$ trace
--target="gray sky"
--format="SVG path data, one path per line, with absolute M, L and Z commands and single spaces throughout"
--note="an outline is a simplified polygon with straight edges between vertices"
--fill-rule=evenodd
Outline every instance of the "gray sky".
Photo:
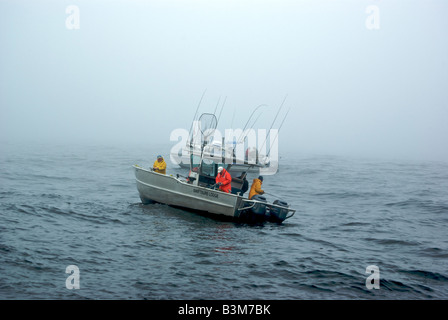
M 222 128 L 230 127 L 235 112 L 234 127 L 242 128 L 251 112 L 257 105 L 268 104 L 258 125 L 269 128 L 277 110 L 286 95 L 284 110 L 291 109 L 279 135 L 280 150 L 389 158 L 427 159 L 448 161 L 448 19 L 448 2 L 444 0 L 298 0 L 294 1 L 272 0 L 144 0 L 86 1 L 0 0 L 0 141 L 52 141 L 107 143 L 159 142 L 174 145 L 169 134 L 176 128 L 188 129 L 202 93 L 207 90 L 200 111 L 213 111 L 219 99 L 227 98 L 220 124 Z M 72 16 L 65 11 L 70 4 L 79 7 L 79 29 L 67 29 L 66 20 Z M 366 28 L 372 12 L 367 10 L 370 5 L 379 10 L 379 29 Z

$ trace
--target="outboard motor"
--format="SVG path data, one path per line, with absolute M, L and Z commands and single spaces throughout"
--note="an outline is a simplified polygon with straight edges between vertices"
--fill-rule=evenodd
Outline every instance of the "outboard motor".
M 266 205 L 261 203 L 255 203 L 255 204 L 251 209 L 252 213 L 256 219 L 256 220 L 263 219 L 265 218 L 266 210 Z M 267 203 L 266 198 L 260 195 L 254 195 L 251 200 L 255 200 Z
M 287 202 L 280 200 L 276 200 L 272 203 L 275 205 L 281 206 L 285 207 L 285 209 L 280 208 L 276 207 L 271 207 L 270 212 L 270 220 L 274 221 L 275 222 L 280 222 L 284 221 L 288 213 L 288 211 L 286 208 L 288 208 L 288 206 Z

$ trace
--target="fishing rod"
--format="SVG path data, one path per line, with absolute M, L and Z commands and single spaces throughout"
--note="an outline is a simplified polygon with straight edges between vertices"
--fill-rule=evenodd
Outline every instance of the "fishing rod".
M 216 112 L 218 108 L 218 106 L 221 100 L 221 96 L 220 95 L 217 103 L 215 107 L 214 113 L 213 114 L 215 117 L 216 119 Z M 216 126 L 217 128 L 218 121 L 220 120 L 217 120 Z M 221 110 L 222 112 L 222 107 Z
M 248 132 L 250 132 L 253 128 L 258 120 L 261 116 L 263 112 L 262 110 L 260 113 L 253 123 L 250 127 L 250 128 L 245 130 L 241 133 L 245 135 L 242 136 L 242 138 L 240 134 L 241 139 L 238 142 L 237 140 L 237 144 L 243 143 L 245 138 L 247 137 Z
M 278 200 L 284 201 L 284 197 L 279 197 L 279 196 L 268 192 L 264 192 L 264 193 L 274 197 Z
M 262 105 L 258 105 L 252 113 L 246 123 L 242 131 L 242 132 L 238 138 L 237 143 L 240 143 L 241 137 L 242 134 L 244 133 L 247 126 L 255 112 L 261 107 L 264 106 L 268 106 L 265 104 L 260 104 Z M 236 146 L 234 146 L 233 151 L 235 151 Z
M 233 128 L 233 124 L 235 116 L 236 111 L 236 107 L 234 107 L 234 110 L 232 118 L 231 125 L 230 127 Z
M 197 113 L 201 103 L 202 103 L 203 98 L 207 90 L 208 89 L 205 89 L 201 97 L 199 102 L 195 113 L 193 119 L 189 132 L 189 136 L 190 138 L 192 127 L 193 129 L 193 125 L 195 118 L 196 120 Z M 192 136 L 190 140 L 190 146 L 192 142 Z
M 286 95 L 283 101 L 280 106 L 278 111 L 272 123 L 265 140 L 262 145 L 259 149 L 261 151 L 265 144 L 267 140 L 270 136 L 270 132 L 280 112 L 282 108 L 287 97 L 287 95 Z
M 277 131 L 277 133 L 274 139 L 270 145 L 272 145 L 276 140 L 279 134 L 279 132 L 289 112 L 291 108 L 289 108 L 283 119 L 279 128 Z M 269 151 L 266 156 L 267 158 L 270 154 L 271 149 L 269 147 Z
M 243 142 L 247 135 L 247 131 L 248 132 L 252 129 L 253 129 L 254 126 L 262 114 L 262 112 L 260 112 L 260 113 L 253 123 L 250 127 L 250 128 L 247 129 L 242 132 L 243 135 L 242 138 L 240 134 L 241 139 L 238 140 L 237 143 L 238 144 Z
M 265 191 L 264 193 L 275 197 L 279 199 L 280 199 L 282 198 L 278 196 L 269 192 L 267 192 Z
M 222 112 L 222 111 L 227 99 L 227 96 L 226 96 L 221 107 L 220 113 L 217 120 L 217 125 L 218 125 Z
M 215 107 L 214 113 L 213 113 L 215 116 L 220 100 L 221 100 L 221 96 L 220 96 L 217 103 Z
M 261 111 L 257 118 L 256 118 L 254 122 L 251 126 L 250 129 L 254 129 L 253 128 L 255 124 L 258 120 L 262 114 L 264 112 L 262 111 Z

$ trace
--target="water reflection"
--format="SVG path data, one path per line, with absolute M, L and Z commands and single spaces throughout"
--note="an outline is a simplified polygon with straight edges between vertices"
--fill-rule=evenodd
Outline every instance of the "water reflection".
M 237 240 L 233 232 L 235 229 L 233 223 L 224 223 L 222 224 L 218 224 L 214 229 L 212 234 L 210 234 L 210 239 L 212 242 L 217 244 L 213 250 L 216 253 L 221 255 L 227 259 L 220 261 L 223 263 L 228 264 L 232 264 L 240 261 L 237 259 L 235 254 L 241 251 L 240 247 L 235 244 L 237 244 Z

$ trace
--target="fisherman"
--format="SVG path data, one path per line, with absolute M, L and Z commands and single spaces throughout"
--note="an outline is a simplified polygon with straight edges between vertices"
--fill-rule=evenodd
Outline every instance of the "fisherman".
M 228 193 L 230 193 L 231 189 L 231 183 L 232 179 L 230 174 L 227 170 L 222 167 L 219 167 L 218 169 L 218 173 L 215 180 L 217 185 L 219 186 L 219 190 Z
M 158 155 L 157 158 L 158 159 L 154 162 L 153 169 L 155 172 L 163 174 L 166 174 L 166 163 L 161 155 Z
M 263 182 L 263 178 L 264 177 L 260 176 L 259 177 L 253 180 L 253 183 L 250 190 L 249 196 L 249 200 L 253 198 L 253 196 L 257 195 L 261 195 L 265 193 L 264 190 L 261 189 L 261 186 Z
M 241 189 L 241 194 L 239 195 L 243 196 L 246 191 L 248 190 L 248 186 L 249 184 L 246 178 L 246 173 L 242 173 L 240 177 L 239 178 L 243 180 L 243 183 Z

